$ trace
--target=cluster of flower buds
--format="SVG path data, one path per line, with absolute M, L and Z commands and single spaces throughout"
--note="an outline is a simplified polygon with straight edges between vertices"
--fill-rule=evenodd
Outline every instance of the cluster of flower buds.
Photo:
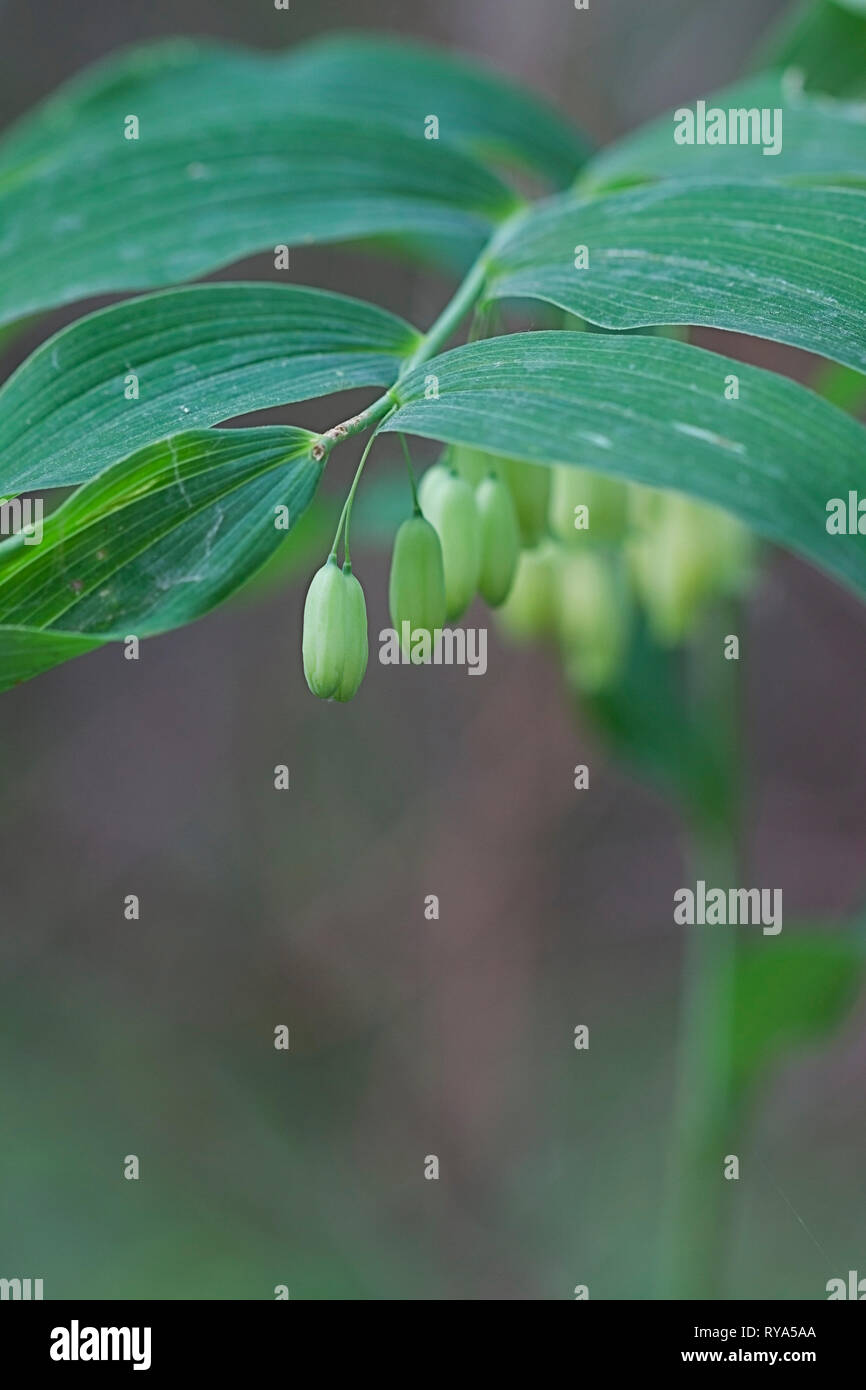
M 594 693 L 614 685 L 625 661 L 635 612 L 641 608 L 655 641 L 671 647 L 687 640 L 710 601 L 743 590 L 752 569 L 749 533 L 727 513 L 677 494 L 650 489 L 583 469 L 531 464 L 453 445 L 421 480 L 414 514 L 401 524 L 395 539 L 388 586 L 391 622 L 403 641 L 409 633 L 411 659 L 422 660 L 413 637 L 424 632 L 432 641 L 445 624 L 459 620 L 477 595 L 498 612 L 503 630 L 518 640 L 542 639 L 557 646 L 569 687 Z M 305 673 L 311 690 L 324 698 L 350 699 L 360 684 L 367 664 L 367 626 L 363 590 L 348 565 L 341 569 L 333 555 L 311 583 L 305 610 L 303 648 Z
M 740 593 L 747 587 L 752 571 L 752 541 L 749 533 L 731 514 L 676 493 L 648 488 L 583 469 L 557 466 L 536 470 L 550 479 L 547 535 L 534 548 L 523 550 L 512 591 L 500 615 L 504 628 L 518 640 L 543 639 L 557 644 L 568 684 L 579 691 L 598 692 L 616 683 L 627 654 L 629 637 L 637 610 L 641 610 L 656 643 L 670 648 L 688 641 L 709 604 L 721 597 Z

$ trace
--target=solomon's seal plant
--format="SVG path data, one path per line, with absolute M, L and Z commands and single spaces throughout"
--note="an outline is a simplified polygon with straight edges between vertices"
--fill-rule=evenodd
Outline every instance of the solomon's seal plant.
M 733 663 L 723 661 L 760 538 L 791 549 L 866 598 L 866 527 L 828 527 L 828 506 L 866 492 L 866 433 L 856 417 L 866 363 L 866 123 L 864 66 L 853 39 L 841 66 L 826 34 L 835 0 L 826 0 L 764 53 L 764 69 L 707 100 L 707 109 L 776 114 L 779 151 L 767 160 L 759 143 L 678 144 L 671 112 L 600 151 L 546 104 L 481 65 L 392 39 L 326 38 L 275 56 L 183 40 L 129 50 L 82 74 L 0 139 L 0 330 L 6 342 L 49 311 L 94 296 L 125 296 L 47 337 L 0 386 L 0 518 L 7 533 L 24 494 L 44 495 L 48 511 L 39 545 L 10 534 L 0 542 L 0 691 L 96 648 L 185 626 L 229 597 L 295 537 L 292 533 L 353 441 L 365 445 L 329 553 L 310 556 L 303 631 L 303 671 L 314 695 L 343 703 L 357 693 L 367 667 L 367 603 L 350 561 L 353 500 L 383 457 L 387 435 L 435 442 L 442 454 L 416 491 L 412 463 L 393 545 L 388 602 L 401 643 L 434 633 L 481 596 L 509 636 L 546 642 L 608 743 L 674 792 L 721 877 L 736 839 L 738 792 Z M 754 957 L 697 962 L 691 987 L 673 1220 L 688 1254 L 670 1284 L 691 1289 L 715 1264 L 715 1192 L 703 1159 L 729 1140 L 726 1127 L 770 1042 L 809 1030 L 808 1007 L 793 1019 L 784 1000 L 760 1027 L 748 1001 L 773 997 L 775 977 Z M 414 325 L 364 300 L 285 282 L 189 283 L 256 251 L 272 254 L 275 276 L 286 277 L 293 244 L 349 243 L 422 261 L 452 278 L 452 291 L 431 325 Z M 802 349 L 826 362 L 813 388 L 690 341 L 692 328 L 724 330 Z M 364 388 L 370 401 L 350 417 L 335 403 L 330 427 L 216 428 L 268 407 L 300 403 Z M 747 1056 L 728 1047 L 732 1016 L 751 1023 Z M 791 972 L 814 972 L 820 949 L 807 940 Z M 854 969 L 846 952 L 826 968 L 844 984 Z M 864 39 L 866 19 L 848 5 L 845 23 Z M 712 1116 L 693 1100 L 710 1089 L 719 1102 Z M 520 328 L 528 305 L 545 326 Z M 720 1002 L 709 979 L 734 992 Z
M 39 346 L 0 387 L 0 497 L 68 495 L 50 516 L 41 545 L 0 542 L 0 688 L 107 642 L 146 637 L 192 621 L 236 590 L 284 544 L 346 443 L 396 433 L 444 443 L 437 488 L 423 483 L 420 510 L 441 537 L 448 621 L 456 620 L 478 591 L 492 605 L 508 599 L 509 577 L 549 571 L 550 603 L 539 606 L 539 634 L 572 630 L 547 610 L 575 587 L 558 572 L 570 547 L 597 552 L 663 644 L 684 641 L 713 597 L 729 593 L 749 533 L 792 547 L 862 595 L 866 590 L 862 537 L 827 533 L 825 504 L 863 485 L 864 430 L 851 415 L 797 383 L 688 342 L 690 324 L 732 330 L 794 345 L 861 373 L 866 365 L 862 271 L 866 226 L 866 120 L 861 106 L 820 93 L 777 66 L 712 99 L 712 106 L 783 112 L 783 151 L 769 161 L 755 144 L 679 146 L 669 116 L 596 153 L 567 121 L 503 77 L 431 49 L 367 37 L 316 41 L 277 57 L 184 40 L 130 50 L 84 74 L 7 132 L 0 144 L 0 325 L 11 339 L 24 321 L 88 295 L 140 293 L 79 318 Z M 395 248 L 454 276 L 455 292 L 426 330 L 361 300 L 287 283 L 181 284 L 253 251 L 270 250 L 282 276 L 291 244 L 344 241 Z M 299 428 L 214 429 L 249 412 L 366 386 L 375 398 L 360 412 L 315 435 Z M 534 301 L 552 328 L 508 332 L 513 306 Z M 527 171 L 553 191 L 529 202 L 509 180 L 511 169 Z M 513 507 L 524 557 L 541 546 L 538 563 L 513 557 Z

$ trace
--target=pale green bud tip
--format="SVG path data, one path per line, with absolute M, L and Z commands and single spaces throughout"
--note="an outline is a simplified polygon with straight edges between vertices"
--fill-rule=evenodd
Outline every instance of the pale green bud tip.
M 475 491 L 481 530 L 481 567 L 478 587 L 482 596 L 491 607 L 497 607 L 505 601 L 513 583 L 521 550 L 519 525 L 511 494 L 506 484 L 494 472 L 481 481 Z
M 389 605 L 392 623 L 402 642 L 405 622 L 409 624 L 409 634 L 421 630 L 432 634 L 443 627 L 446 620 L 445 582 L 442 549 L 437 532 L 431 524 L 421 516 L 415 516 L 402 523 L 395 539 L 389 582 Z
M 751 578 L 751 541 L 745 528 L 732 516 L 712 506 L 675 493 L 661 492 L 640 497 L 633 537 L 629 545 L 629 558 L 633 580 L 657 642 L 673 646 L 685 641 L 693 631 L 708 603 L 721 594 L 736 594 L 747 588 Z
M 426 470 L 421 478 L 418 490 L 418 499 L 421 510 L 424 516 L 428 516 L 433 497 L 442 483 L 450 478 L 450 469 L 445 463 L 439 462 Z
M 461 616 L 477 592 L 481 568 L 481 524 L 473 488 L 459 475 L 448 473 L 441 482 L 434 484 L 424 507 L 425 513 L 438 534 L 442 549 L 445 583 L 447 620 L 454 620 Z
M 554 468 L 549 511 L 550 530 L 556 538 L 570 545 L 578 544 L 586 540 L 615 542 L 623 539 L 627 531 L 629 498 L 629 487 L 620 480 L 581 468 L 560 465 Z
M 631 607 L 628 588 L 623 581 L 618 560 L 599 551 L 563 551 L 557 574 L 558 602 L 557 627 L 565 674 L 569 684 L 588 693 L 598 693 L 616 684 L 626 660 L 631 624 Z
M 548 466 L 512 459 L 500 459 L 498 463 L 498 470 L 504 478 L 511 492 L 517 515 L 523 546 L 533 547 L 547 534 L 549 501 L 551 484 L 551 470 Z
M 521 551 L 513 584 L 506 601 L 498 613 L 505 631 L 517 641 L 552 637 L 556 631 L 557 601 L 555 582 L 557 555 L 556 547 L 549 540 L 534 548 Z
M 318 697 L 346 702 L 354 696 L 365 674 L 368 656 L 366 604 L 361 586 L 349 569 L 342 571 L 332 555 L 313 577 L 305 600 L 302 647 L 304 672 L 310 690 Z

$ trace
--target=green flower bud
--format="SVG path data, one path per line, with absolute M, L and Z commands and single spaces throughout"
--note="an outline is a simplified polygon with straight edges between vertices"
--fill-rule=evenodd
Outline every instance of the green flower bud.
M 631 611 L 627 589 L 621 578 L 619 566 L 615 558 L 594 549 L 564 552 L 557 572 L 558 634 L 566 679 L 573 688 L 591 693 L 597 693 L 613 685 L 621 672 L 627 654 Z
M 496 469 L 496 459 L 481 450 L 462 445 L 453 445 L 448 456 L 450 464 L 472 487 L 477 487 L 488 474 Z
M 637 524 L 628 551 L 635 588 L 646 610 L 651 630 L 660 644 L 674 646 L 686 640 L 696 626 L 708 601 L 718 595 L 742 592 L 751 578 L 751 540 L 747 531 L 735 518 L 715 507 L 675 493 L 659 492 L 638 499 Z
M 530 547 L 536 545 L 547 532 L 547 523 L 551 482 L 551 471 L 546 465 L 532 464 L 513 459 L 499 459 L 499 471 L 509 486 L 516 509 L 523 546 Z
M 482 596 L 491 607 L 497 607 L 504 602 L 512 586 L 520 553 L 520 532 L 512 497 L 507 485 L 495 474 L 483 479 L 477 487 L 475 496 L 481 525 L 481 567 L 478 587 Z
M 628 511 L 628 486 L 619 480 L 589 470 L 558 465 L 553 470 L 549 516 L 551 532 L 564 542 L 572 544 L 586 538 L 603 541 L 619 541 L 625 533 Z M 587 508 L 584 513 L 575 510 L 583 507 Z
M 431 486 L 424 510 L 438 533 L 441 544 L 444 570 L 447 620 L 453 620 L 461 616 L 477 592 L 481 563 L 481 525 L 473 491 L 470 485 L 453 471 L 446 479 Z
M 392 624 L 406 650 L 411 650 L 412 633 L 422 630 L 432 634 L 443 627 L 446 619 L 445 583 L 442 550 L 438 534 L 432 525 L 421 516 L 415 516 L 402 523 L 396 535 L 389 579 L 389 605 Z M 404 642 L 404 623 L 409 623 L 408 644 Z
M 521 550 L 514 580 L 506 602 L 498 611 L 498 616 L 505 631 L 517 641 L 547 638 L 553 635 L 556 627 L 557 607 L 555 576 L 559 549 L 549 540 L 534 548 Z
M 365 675 L 368 659 L 368 637 L 366 603 L 362 586 L 353 573 L 344 571 L 345 587 L 344 601 L 345 605 L 345 653 L 342 676 L 334 697 L 341 702 L 347 702 L 354 697 Z
M 362 587 L 350 571 L 343 572 L 333 556 L 313 577 L 305 600 L 302 647 L 304 671 L 310 691 L 321 698 L 348 701 L 354 696 L 364 676 L 368 654 L 366 607 Z
M 628 521 L 630 530 L 635 531 L 653 527 L 661 523 L 667 498 L 671 495 L 663 490 L 632 482 L 628 488 Z
M 448 480 L 450 476 L 450 470 L 444 463 L 440 461 L 425 471 L 420 480 L 418 487 L 418 501 L 422 512 L 426 517 L 434 495 L 438 490 L 442 483 Z

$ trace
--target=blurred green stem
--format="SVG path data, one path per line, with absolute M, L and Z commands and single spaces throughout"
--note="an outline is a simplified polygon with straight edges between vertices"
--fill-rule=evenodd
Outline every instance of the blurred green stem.
M 671 1299 L 717 1299 L 725 1296 L 726 1217 L 728 1182 L 724 1175 L 725 1156 L 732 1152 L 734 1121 L 731 1082 L 731 1030 L 736 959 L 736 927 L 697 925 L 685 927 L 685 960 L 676 1094 L 662 1296 Z M 741 811 L 740 662 L 723 658 L 724 637 L 731 633 L 743 636 L 739 604 L 724 605 L 705 626 L 695 654 L 695 703 L 712 748 L 716 793 L 712 799 L 704 796 L 692 812 L 690 865 L 696 879 L 723 890 L 739 884 Z

